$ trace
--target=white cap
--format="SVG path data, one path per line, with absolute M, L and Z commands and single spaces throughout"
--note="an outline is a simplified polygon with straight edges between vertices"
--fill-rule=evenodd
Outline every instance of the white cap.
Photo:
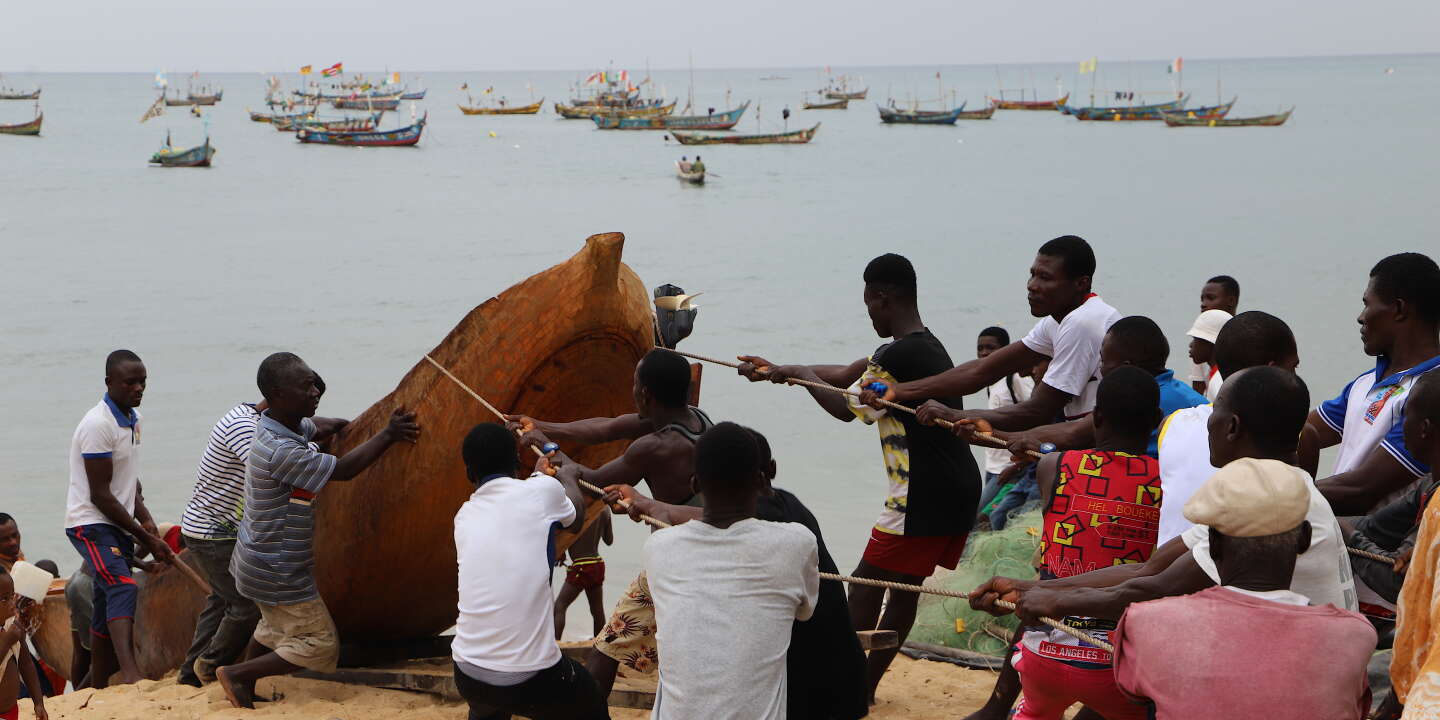
M 1188 336 L 1214 343 L 1221 329 L 1234 316 L 1223 310 L 1213 309 L 1202 312 L 1197 318 L 1188 332 Z
M 1276 460 L 1248 458 L 1241 458 L 1226 465 L 1209 478 L 1191 497 L 1184 506 L 1184 517 L 1194 523 L 1209 526 L 1222 534 L 1233 537 L 1261 537 L 1286 532 L 1300 525 L 1308 514 L 1310 499 L 1307 477 L 1295 467 Z

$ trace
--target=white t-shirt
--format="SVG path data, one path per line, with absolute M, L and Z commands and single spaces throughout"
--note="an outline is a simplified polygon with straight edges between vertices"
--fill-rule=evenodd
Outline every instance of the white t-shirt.
M 1310 493 L 1310 505 L 1306 517 L 1312 527 L 1312 538 L 1310 547 L 1298 557 L 1291 583 L 1290 590 L 1306 597 L 1315 605 L 1329 604 L 1338 608 L 1353 611 L 1358 609 L 1357 595 L 1350 564 L 1342 533 L 1328 502 L 1315 486 L 1309 475 L 1302 470 L 1292 467 L 1293 471 L 1303 476 Z M 1217 566 L 1209 551 L 1209 527 L 1202 525 L 1193 525 L 1181 535 L 1198 564 L 1215 583 L 1220 583 Z
M 723 530 L 697 520 L 653 533 L 644 544 L 644 564 L 656 613 L 657 643 L 663 655 L 652 720 L 772 720 L 785 718 L 787 705 L 787 657 L 793 621 L 809 619 L 814 610 L 819 586 L 817 541 L 804 525 L 745 519 Z
M 1008 387 L 1005 378 L 988 387 L 988 408 L 992 410 L 1023 402 L 1029 398 L 1034 386 L 1034 379 L 1013 374 L 1009 377 L 1010 383 Z M 984 451 L 986 460 L 985 472 L 997 474 L 1001 472 L 1010 464 L 1011 453 L 1005 449 L 989 449 Z M 1013 386 L 1013 395 L 1010 391 Z
M 85 458 L 108 458 L 112 461 L 111 492 L 129 515 L 133 516 L 139 481 L 140 450 L 142 419 L 138 410 L 131 409 L 129 414 L 122 413 L 106 393 L 100 402 L 86 413 L 75 430 L 70 449 L 70 473 L 65 522 L 65 529 L 92 524 L 114 524 L 91 503 L 89 480 L 84 464 Z
M 1218 395 L 1223 385 L 1224 379 L 1222 375 L 1217 371 L 1210 376 L 1206 383 L 1206 388 L 1204 394 L 1207 400 L 1214 402 Z
M 1410 389 L 1421 374 L 1440 366 L 1440 357 L 1432 358 L 1410 369 L 1391 374 L 1389 357 L 1378 357 L 1376 367 L 1353 380 L 1336 398 L 1323 402 L 1317 410 L 1324 422 L 1342 436 L 1333 472 L 1338 474 L 1350 471 L 1363 462 L 1377 446 L 1381 447 L 1418 478 L 1429 472 L 1429 468 L 1406 448 L 1402 428 L 1402 423 Z M 1377 507 L 1392 501 L 1405 493 L 1404 489 L 1377 503 Z
M 1189 378 L 1193 382 L 1204 382 L 1209 378 L 1211 368 L 1209 363 L 1193 363 L 1192 361 Z
M 452 648 L 453 660 L 500 672 L 524 672 L 548 669 L 562 657 L 555 638 L 551 586 L 553 535 L 557 525 L 566 526 L 576 518 L 575 509 L 558 481 L 541 473 L 524 480 L 500 476 L 486 481 L 465 502 L 455 516 L 454 531 L 459 580 L 458 622 Z
M 1209 404 L 1175 411 L 1163 421 L 1158 437 L 1159 448 L 1157 456 L 1159 462 L 1162 498 L 1157 547 L 1180 535 L 1194 524 L 1183 517 L 1183 508 L 1193 494 L 1218 470 L 1211 465 L 1209 459 L 1208 434 L 1206 426 L 1214 408 Z
M 1040 319 L 1022 341 L 1031 350 L 1053 358 L 1042 381 L 1046 384 L 1073 397 L 1063 410 L 1068 419 L 1082 417 L 1093 410 L 1099 379 L 1100 349 L 1104 334 L 1112 324 L 1121 318 L 1120 313 L 1093 294 L 1079 307 L 1070 312 L 1058 324 L 1051 315 Z

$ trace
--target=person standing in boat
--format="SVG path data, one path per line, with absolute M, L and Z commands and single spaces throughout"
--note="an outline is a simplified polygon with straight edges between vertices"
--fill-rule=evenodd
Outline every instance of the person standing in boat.
M 690 172 L 695 173 L 705 173 L 705 166 L 698 154 L 696 159 L 690 166 Z
M 974 521 L 980 489 L 979 470 L 966 444 L 943 428 L 921 425 L 912 414 L 880 412 L 847 403 L 847 395 L 811 388 L 812 398 L 827 412 L 844 423 L 859 418 L 878 427 L 889 491 L 854 576 L 918 585 L 939 566 L 954 570 Z M 844 365 L 777 365 L 757 356 L 742 356 L 738 372 L 752 381 L 785 382 L 792 378 L 844 388 L 866 386 L 873 382 L 892 384 L 922 380 L 954 367 L 944 345 L 926 328 L 918 310 L 915 269 L 908 259 L 892 253 L 872 259 L 863 272 L 863 301 L 876 334 L 892 339 L 869 356 Z M 889 590 L 868 586 L 851 585 L 849 595 L 852 620 L 858 630 L 896 630 L 902 643 L 914 623 L 919 594 Z M 875 690 L 899 649 L 872 650 L 868 663 L 868 691 L 873 703 Z M 961 397 L 944 397 L 946 405 L 961 406 Z
M 552 628 L 554 609 L 550 586 L 556 528 L 578 528 L 586 516 L 576 466 L 562 466 L 553 478 L 544 473 L 549 464 L 542 461 L 528 479 L 520 479 L 514 436 L 498 423 L 476 425 L 465 437 L 461 450 L 468 480 L 475 490 L 454 516 L 454 536 L 458 567 L 458 617 L 452 649 L 453 673 L 458 691 L 468 701 L 471 720 L 507 720 L 514 714 L 545 720 L 609 720 L 606 698 L 582 665 L 562 655 Z
M 702 410 L 689 405 L 691 378 L 689 362 L 670 350 L 653 349 L 636 366 L 633 389 L 637 412 L 616 417 L 600 417 L 565 423 L 545 422 L 521 415 L 506 416 L 511 428 L 525 432 L 522 443 L 539 446 L 553 441 L 567 445 L 594 445 L 620 440 L 631 441 L 623 455 L 597 469 L 581 467 L 581 475 L 587 482 L 601 487 L 647 483 L 656 500 L 679 505 L 703 505 L 703 500 L 693 488 L 695 442 L 714 424 Z M 628 673 L 650 677 L 656 672 L 659 660 L 655 639 L 655 615 L 646 577 L 642 570 L 619 601 L 586 664 L 606 698 L 622 663 Z M 574 462 L 560 452 L 555 458 L 564 465 Z
M 90 686 L 103 689 L 118 668 L 123 684 L 132 684 L 142 679 L 135 656 L 134 620 L 139 591 L 131 572 L 137 542 L 160 562 L 172 563 L 175 555 L 161 537 L 143 498 L 140 480 L 140 461 L 142 417 L 138 411 L 148 379 L 145 366 L 134 352 L 122 349 L 110 353 L 105 362 L 106 393 L 78 424 L 70 447 L 70 475 L 65 522 L 66 534 L 93 576 Z
M 229 570 L 241 595 L 259 604 L 261 617 L 248 650 L 246 662 L 217 668 L 216 676 L 232 706 L 253 709 L 255 684 L 260 678 L 306 670 L 333 672 L 339 656 L 339 638 L 333 621 L 318 592 L 313 574 L 313 501 L 328 483 L 351 480 L 381 457 L 396 442 L 414 442 L 420 433 L 414 414 L 397 407 L 386 427 L 342 457 L 322 453 L 311 442 L 319 432 L 313 418 L 321 395 L 316 375 L 302 359 L 289 352 L 268 355 L 257 371 L 257 385 L 268 406 L 259 416 L 246 466 L 245 508 Z

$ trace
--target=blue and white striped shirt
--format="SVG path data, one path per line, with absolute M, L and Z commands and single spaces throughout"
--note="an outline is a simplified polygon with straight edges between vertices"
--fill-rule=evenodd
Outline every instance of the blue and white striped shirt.
M 199 464 L 196 483 L 190 500 L 182 516 L 181 531 L 187 537 L 205 540 L 235 540 L 243 513 L 246 465 L 259 414 L 252 403 L 242 403 L 229 410 L 214 426 Z
M 312 502 L 332 476 L 338 462 L 335 456 L 319 452 L 308 442 L 317 433 L 314 423 L 307 418 L 302 420 L 302 432 L 298 434 L 270 417 L 267 411 L 260 415 L 247 464 L 245 491 L 245 510 L 230 568 L 240 594 L 259 603 L 270 605 L 296 604 L 317 598 L 318 594 L 313 576 L 313 544 L 314 524 Z

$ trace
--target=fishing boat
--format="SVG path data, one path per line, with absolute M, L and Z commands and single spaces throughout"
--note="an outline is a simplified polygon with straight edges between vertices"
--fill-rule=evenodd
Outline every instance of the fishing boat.
M 586 106 L 571 106 L 556 102 L 555 107 L 557 113 L 567 119 L 588 119 L 596 115 L 609 116 L 624 116 L 639 117 L 668 115 L 672 113 L 678 101 L 672 101 L 667 104 L 648 104 L 643 106 L 623 107 L 601 106 L 592 105 Z
M 181 97 L 177 95 L 173 97 L 168 94 L 164 96 L 164 104 L 169 107 L 190 106 L 197 104 L 187 97 Z
M 691 164 L 683 162 L 676 161 L 677 177 L 682 181 L 692 184 L 699 185 L 704 184 L 705 178 L 705 170 L 695 171 L 691 170 Z
M 41 134 L 41 128 L 43 121 L 43 112 L 39 112 L 37 107 L 37 114 L 34 119 L 24 123 L 4 125 L 6 124 L 0 124 L 0 134 L 33 136 L 37 136 Z
M 544 104 L 544 97 L 539 101 L 529 105 L 517 106 L 475 106 L 457 105 L 464 115 L 533 115 L 538 114 Z
M 985 109 L 981 110 L 963 111 L 958 114 L 957 120 L 985 120 L 992 119 L 997 108 L 995 104 L 991 103 Z
M 1161 112 L 1182 110 L 1189 98 L 1187 94 L 1173 100 L 1161 103 L 1126 106 L 1102 107 L 1068 107 L 1061 111 L 1083 121 L 1144 120 L 1161 120 Z
M 771 144 L 804 144 L 812 140 L 820 125 L 819 122 L 812 127 L 795 131 L 761 134 L 712 134 L 681 132 L 671 132 L 672 136 L 683 145 L 734 144 L 748 145 Z
M 416 444 L 397 444 L 353 481 L 328 485 L 316 501 L 314 545 L 315 579 L 344 644 L 396 642 L 435 636 L 455 624 L 457 594 L 451 518 L 473 492 L 458 448 L 473 425 L 495 419 L 461 388 L 420 357 L 416 362 L 392 391 L 358 416 L 332 442 L 330 451 L 342 456 L 385 427 L 394 408 L 402 406 L 419 411 L 425 432 Z M 639 277 L 622 262 L 623 234 L 610 233 L 589 237 L 580 253 L 489 298 L 465 315 L 429 355 L 475 391 L 503 410 L 559 421 L 635 412 L 629 378 L 638 360 L 655 344 L 653 303 Z M 140 673 L 157 680 L 183 662 L 204 598 L 179 572 L 164 572 L 154 575 L 141 574 L 134 634 Z M 45 601 L 42 627 L 35 637 L 42 659 L 62 673 L 69 673 L 70 629 L 61 580 Z M 626 441 L 565 449 L 581 464 L 596 468 L 623 453 Z M 586 495 L 586 527 L 609 510 L 592 495 Z M 561 557 L 582 529 L 556 534 L 554 552 Z M 177 557 L 189 563 L 188 550 Z
M 1042 101 L 1007 100 L 1000 98 L 987 97 L 987 100 L 999 110 L 1050 111 L 1056 111 L 1067 105 L 1070 94 L 1066 94 L 1054 100 Z
M 338 98 L 331 101 L 334 108 L 341 109 L 364 110 L 397 110 L 401 101 L 400 96 L 395 95 L 387 97 L 370 97 Z
M 335 131 L 299 127 L 296 131 L 297 140 L 303 143 L 366 147 L 381 147 L 414 146 L 419 142 L 428 118 L 428 114 L 408 126 L 389 130 Z
M 830 90 L 823 93 L 825 98 L 835 100 L 865 100 L 868 93 L 868 87 L 859 91 L 849 92 L 842 90 Z
M 251 120 L 255 122 L 266 123 L 274 123 L 278 121 L 293 120 L 309 117 L 313 115 L 313 111 L 308 111 L 296 113 L 264 113 L 247 109 Z
M 206 106 L 212 106 L 223 100 L 223 89 L 212 94 L 192 93 L 187 94 L 187 104 Z
M 316 131 L 339 132 L 350 132 L 371 131 L 378 127 L 384 111 L 367 116 L 343 118 L 321 118 L 313 116 L 282 120 L 276 121 L 273 125 L 277 131 L 286 132 L 292 132 L 302 127 Z
M 849 99 L 839 99 L 826 102 L 813 102 L 805 101 L 802 105 L 802 109 L 809 110 L 820 110 L 837 109 L 841 110 L 848 109 L 848 105 Z
M 1140 112 L 1130 112 L 1117 109 L 1107 115 L 1093 115 L 1087 114 L 1077 115 L 1077 119 L 1084 121 L 1159 121 L 1164 118 L 1165 110 L 1155 111 L 1147 110 Z M 1231 102 L 1212 106 L 1204 106 L 1186 109 L 1181 106 L 1172 112 L 1198 119 L 1210 119 L 1225 118 L 1235 101 L 1233 98 Z
M 1188 113 L 1178 112 L 1168 112 L 1163 114 L 1163 119 L 1167 126 L 1174 127 L 1271 127 L 1283 125 L 1289 118 L 1293 112 L 1293 107 L 1279 114 L 1241 118 L 1217 117 L 1189 117 Z
M 421 91 L 406 92 L 402 92 L 400 96 L 399 96 L 401 100 L 423 100 L 425 97 L 428 90 L 419 90 Z
M 888 124 L 940 124 L 953 125 L 964 110 L 965 103 L 958 107 L 951 110 L 929 111 L 914 109 L 907 110 L 895 107 L 877 106 L 882 122 Z
M 153 154 L 149 162 L 154 165 L 165 167 L 210 167 L 212 159 L 216 152 L 212 146 L 208 137 L 202 145 L 184 149 L 177 149 L 171 146 L 168 134 L 166 144 L 162 149 Z
M 16 91 L 6 88 L 0 90 L 0 100 L 38 100 L 41 94 L 41 87 L 30 92 Z
M 684 116 L 669 115 L 663 116 L 639 116 L 593 115 L 592 118 L 598 129 L 611 130 L 668 130 L 672 129 L 689 130 L 727 130 L 733 128 L 740 120 L 750 105 L 748 101 L 737 108 L 724 112 L 704 115 Z

